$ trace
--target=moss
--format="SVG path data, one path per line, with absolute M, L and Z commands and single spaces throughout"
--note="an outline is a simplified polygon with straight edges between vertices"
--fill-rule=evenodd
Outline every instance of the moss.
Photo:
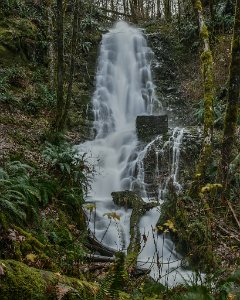
M 212 145 L 212 137 L 214 118 L 213 104 L 214 100 L 215 93 L 215 89 L 213 73 L 213 62 L 212 53 L 210 49 L 204 50 L 201 56 L 202 69 L 204 82 L 204 139 L 201 153 L 197 164 L 195 176 L 195 180 L 194 180 L 189 194 L 193 197 L 197 196 L 198 197 L 200 182 L 204 180 L 207 168 L 209 164 L 209 160 L 211 159 Z M 208 31 L 206 25 L 204 25 L 203 32 L 206 32 L 202 36 L 203 40 L 208 39 Z
M 17 32 L 13 30 L 5 28 L 0 28 L 0 43 L 6 48 L 15 53 L 19 51 L 21 47 L 20 46 L 20 42 L 19 37 Z
M 27 57 L 33 57 L 32 53 L 35 51 L 35 47 L 37 42 L 38 32 L 36 27 L 30 20 L 19 18 L 15 18 L 13 19 L 7 19 L 7 21 L 2 21 L 0 25 L 0 47 L 1 63 L 4 65 L 10 65 L 17 62 L 25 61 Z M 13 63 L 12 58 L 15 58 Z
M 208 30 L 206 25 L 204 24 L 202 28 L 201 29 L 200 35 L 202 39 L 208 39 L 209 37 L 209 35 Z
M 20 246 L 20 243 L 18 241 L 14 241 L 12 242 L 13 246 L 14 257 L 19 260 L 22 260 L 22 254 Z
M 27 266 L 20 262 L 12 260 L 0 260 L 0 265 L 3 269 L 4 274 L 0 278 L 0 298 L 3 300 L 13 300 L 17 299 L 19 300 L 26 299 L 37 300 L 56 299 L 61 292 L 65 294 L 64 299 L 92 299 L 96 293 L 98 288 L 96 284 L 60 275 L 61 274 L 42 270 L 40 270 Z
M 31 234 L 20 228 L 16 226 L 13 228 L 17 231 L 17 236 L 21 236 L 21 238 L 15 238 L 17 239 L 12 241 L 12 253 L 7 256 L 16 259 L 20 261 L 25 261 L 29 262 L 27 258 L 28 253 L 36 255 L 38 263 L 53 270 L 57 269 L 55 264 L 54 263 L 46 254 L 49 245 L 45 245 L 43 244 Z M 34 263 L 34 261 L 31 262 Z
M 130 219 L 130 242 L 127 251 L 128 254 L 126 260 L 126 264 L 129 266 L 127 267 L 131 266 L 135 267 L 137 263 L 137 258 L 139 253 L 141 249 L 141 243 L 140 245 L 141 240 L 141 236 L 139 226 L 140 219 L 142 215 L 142 208 L 137 206 L 133 210 Z
M 197 165 L 196 170 L 195 176 L 195 180 L 198 181 L 195 191 L 197 193 L 191 193 L 189 194 L 193 196 L 196 195 L 199 191 L 199 182 L 204 178 L 206 169 L 206 166 L 210 158 L 211 158 L 212 146 L 211 144 L 205 144 L 203 147 L 202 151 L 200 155 L 200 158 Z
M 0 294 L 0 298 L 3 300 L 20 299 L 18 300 L 25 299 L 46 299 L 46 283 L 42 277 L 40 271 L 30 268 L 23 264 L 19 262 L 11 260 L 6 260 L 8 261 L 1 260 L 0 263 L 4 270 L 4 276 L 1 276 Z
M 33 247 L 35 247 L 33 248 L 39 251 L 40 249 L 44 249 L 45 247 L 45 245 L 43 244 L 34 237 L 29 233 L 25 231 L 21 228 L 16 226 L 13 227 L 21 234 L 26 237 L 26 239 L 27 243 Z
M 111 195 L 113 199 L 113 201 L 116 205 L 121 206 L 128 208 L 133 208 L 137 206 L 138 208 L 143 207 L 144 203 L 144 202 L 141 197 L 138 196 L 138 195 L 131 191 L 125 191 L 121 192 L 112 192 Z
M 199 11 L 202 11 L 202 5 L 201 0 L 195 0 L 194 5 L 195 9 Z
M 5 46 L 0 43 L 0 52 L 1 62 L 2 64 L 6 64 L 7 62 L 11 61 L 11 60 L 14 56 L 14 55 L 10 50 L 5 47 L 7 46 Z
M 0 211 L 0 224 L 3 229 L 3 230 L 7 230 L 8 228 L 8 222 L 7 224 L 6 216 L 2 213 Z

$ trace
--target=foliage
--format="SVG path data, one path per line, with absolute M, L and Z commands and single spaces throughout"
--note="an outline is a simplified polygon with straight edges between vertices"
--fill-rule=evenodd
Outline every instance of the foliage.
M 188 289 L 188 291 L 179 295 L 174 296 L 172 299 L 175 300 L 214 300 L 215 298 L 211 295 L 210 295 L 208 290 L 203 286 L 189 286 Z
M 232 1 L 219 1 L 216 5 L 215 10 L 215 14 L 213 24 L 210 24 L 216 29 L 221 29 L 221 31 L 226 32 L 232 31 L 234 23 L 234 11 L 233 6 L 230 2 Z
M 47 161 L 48 165 L 49 173 L 52 178 L 55 178 L 57 187 L 55 192 L 55 198 L 57 202 L 61 205 L 63 209 L 67 211 L 70 216 L 81 226 L 83 226 L 84 220 L 82 205 L 84 201 L 83 198 L 84 194 L 87 194 L 90 182 L 92 178 L 94 171 L 92 167 L 88 165 L 85 161 L 85 155 L 80 155 L 76 147 L 72 147 L 71 145 L 66 142 L 61 142 L 56 145 L 48 143 L 47 142 L 43 151 L 43 158 Z
M 86 194 L 89 186 L 89 182 L 91 175 L 90 169 L 85 165 L 84 156 L 79 154 L 77 148 L 73 147 L 66 142 L 56 145 L 48 143 L 43 151 L 43 155 L 44 159 L 48 162 L 51 173 L 59 178 L 61 184 L 71 188 L 76 188 L 81 195 L 84 191 Z
M 49 109 L 53 109 L 55 104 L 56 100 L 54 92 L 50 90 L 48 86 L 45 84 L 40 84 L 40 83 L 35 85 L 35 87 L 32 91 L 28 91 L 27 95 L 24 95 L 23 102 L 23 109 L 27 112 L 32 114 L 36 114 L 37 113 L 41 110 Z
M 101 300 L 105 299 L 109 297 L 114 300 L 115 300 L 119 299 L 119 295 L 120 291 L 122 291 L 124 286 L 126 283 L 127 276 L 125 268 L 125 254 L 121 252 L 117 252 L 115 256 L 116 258 L 113 269 L 111 270 L 104 280 L 101 285 L 96 299 Z
M 39 223 L 39 227 L 35 229 L 35 233 L 38 238 L 43 244 L 52 246 L 46 249 L 45 252 L 54 264 L 59 267 L 64 274 L 68 274 L 72 276 L 79 276 L 81 272 L 79 269 L 79 264 L 83 259 L 85 251 L 81 243 L 84 241 L 85 235 L 82 231 L 79 230 L 78 224 L 74 223 L 73 218 L 65 212 L 59 209 L 58 205 L 52 205 L 47 207 L 42 211 Z
M 222 128 L 224 124 L 224 116 L 226 105 L 223 101 L 214 100 L 214 126 L 218 128 Z M 196 109 L 195 110 L 194 115 L 198 123 L 201 124 L 203 123 L 204 115 L 204 102 L 202 99 L 198 104 Z
M 0 70 L 0 103 L 8 105 L 12 110 L 17 108 L 32 114 L 36 114 L 41 110 L 48 109 L 52 109 L 55 104 L 55 96 L 54 92 L 50 90 L 47 84 L 43 83 L 42 79 L 44 76 L 43 72 L 37 71 L 32 73 L 30 70 L 20 66 L 18 67 L 12 67 L 4 68 Z
M 21 222 L 26 221 L 28 217 L 37 219 L 38 211 L 39 207 L 48 205 L 55 196 L 64 203 L 68 204 L 69 208 L 79 207 L 80 209 L 83 199 L 83 192 L 87 192 L 89 182 L 90 170 L 85 167 L 84 158 L 78 155 L 77 149 L 72 148 L 69 144 L 65 143 L 57 146 L 48 143 L 43 152 L 43 156 L 49 164 L 50 174 L 43 172 L 39 175 L 38 171 L 28 165 L 17 161 L 6 163 L 5 168 L 0 168 L 0 203 L 1 209 L 8 221 Z M 85 170 L 89 173 L 84 174 Z
M 2 0 L 0 4 L 0 9 L 2 14 L 7 15 L 17 15 L 23 17 L 30 17 L 31 15 L 31 18 L 39 19 L 39 18 L 43 12 L 42 8 L 41 10 L 42 5 L 32 5 L 31 1 L 23 0 Z M 36 4 L 38 3 L 36 0 Z
M 18 161 L 14 161 L 6 164 L 6 169 L 0 168 L 0 203 L 1 211 L 5 214 L 5 218 L 9 221 L 16 222 L 22 222 L 27 220 L 27 216 L 37 216 L 37 208 L 38 204 L 41 200 L 40 192 L 33 184 L 31 178 L 31 173 L 34 170 L 29 166 Z
M 1 299 L 5 300 L 10 299 L 31 299 L 35 300 L 44 299 L 94 299 L 98 289 L 98 285 L 95 283 L 86 281 L 85 278 L 77 279 L 65 276 L 60 274 L 47 271 L 39 270 L 35 268 L 29 267 L 23 263 L 12 260 L 1 260 L 0 265 L 4 273 L 1 279 L 0 294 Z
M 193 20 L 186 18 L 186 19 L 182 21 L 178 29 L 179 31 L 180 38 L 180 42 L 188 47 L 191 45 L 190 48 L 193 52 L 195 50 L 199 47 L 198 34 L 198 27 Z

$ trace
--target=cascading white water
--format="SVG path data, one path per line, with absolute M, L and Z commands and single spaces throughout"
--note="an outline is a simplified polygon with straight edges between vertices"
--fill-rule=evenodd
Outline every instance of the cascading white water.
M 96 79 L 96 90 L 93 96 L 94 128 L 96 136 L 93 141 L 88 141 L 79 146 L 79 151 L 87 154 L 89 161 L 99 168 L 93 182 L 91 191 L 87 201 L 96 203 L 96 213 L 90 216 L 89 227 L 94 233 L 98 240 L 109 246 L 119 250 L 126 250 L 129 243 L 129 226 L 131 211 L 117 207 L 112 203 L 111 192 L 115 191 L 136 189 L 136 184 L 141 193 L 146 196 L 144 185 L 144 170 L 141 162 L 145 154 L 146 148 L 140 153 L 137 149 L 137 139 L 135 129 L 135 121 L 137 116 L 143 114 L 154 114 L 161 106 L 155 96 L 150 67 L 151 58 L 153 54 L 146 42 L 141 31 L 123 22 L 118 22 L 114 28 L 104 35 L 101 46 Z M 161 274 L 165 274 L 169 267 L 169 260 L 177 260 L 173 243 L 167 237 L 164 242 L 163 237 L 158 237 L 152 230 L 156 225 L 159 214 L 158 209 L 152 209 L 141 219 L 140 229 L 142 234 L 149 232 L 147 242 L 138 258 L 142 261 L 154 260 L 154 266 L 156 262 L 155 255 L 161 251 L 162 255 L 158 255 L 162 261 Z M 114 211 L 120 217 L 120 221 L 108 218 L 106 214 Z M 172 272 L 168 283 L 173 282 L 177 272 Z M 153 266 L 151 275 L 156 278 L 158 273 Z M 173 165 L 174 174 L 177 175 L 177 165 Z M 177 150 L 175 157 L 179 157 Z M 173 265 L 176 267 L 177 261 Z
M 129 176 L 128 168 L 131 161 L 136 153 L 137 140 L 135 130 L 135 120 L 138 115 L 153 113 L 153 108 L 159 109 L 160 106 L 155 98 L 154 89 L 151 76 L 150 62 L 153 54 L 140 30 L 130 26 L 124 22 L 118 22 L 115 27 L 103 36 L 100 52 L 96 80 L 96 90 L 93 96 L 94 128 L 96 135 L 95 140 L 87 142 L 80 146 L 80 152 L 91 153 L 91 157 L 92 163 L 99 165 L 99 175 L 95 177 L 89 199 L 97 202 L 97 214 L 94 227 L 97 238 L 101 239 L 110 246 L 120 249 L 127 246 L 129 242 L 129 220 L 131 212 L 130 210 L 126 212 L 114 206 L 111 200 L 111 192 L 130 188 L 134 176 Z M 116 210 L 121 217 L 120 222 L 111 226 L 105 235 L 105 231 L 109 221 L 106 217 L 102 218 L 103 214 L 109 211 Z
M 159 187 L 159 189 L 158 196 L 159 200 L 164 200 L 167 193 L 168 185 L 170 180 L 171 180 L 176 192 L 180 191 L 181 190 L 181 186 L 178 181 L 179 162 L 180 158 L 180 148 L 182 141 L 184 132 L 183 128 L 174 127 L 172 135 L 169 140 L 169 144 L 167 148 L 169 148 L 169 145 L 172 152 L 172 157 L 170 157 L 170 163 L 169 177 L 168 175 Z
M 154 87 L 152 82 L 150 66 L 150 61 L 153 54 L 151 50 L 147 45 L 146 41 L 140 31 L 135 28 L 129 26 L 124 22 L 118 22 L 115 27 L 108 33 L 103 36 L 100 52 L 96 82 L 96 90 L 93 96 L 94 126 L 97 134 L 95 138 L 103 138 L 114 132 L 122 132 L 134 130 L 136 116 L 146 113 L 153 114 L 153 107 L 156 102 L 154 92 Z

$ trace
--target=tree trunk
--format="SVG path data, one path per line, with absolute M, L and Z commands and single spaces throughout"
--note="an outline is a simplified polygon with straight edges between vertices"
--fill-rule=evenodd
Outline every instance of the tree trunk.
M 70 106 L 72 95 L 72 88 L 74 75 L 75 65 L 75 58 L 77 45 L 77 41 L 78 21 L 79 1 L 80 0 L 75 0 L 75 4 L 73 20 L 72 27 L 72 33 L 71 50 L 70 63 L 69 78 L 68 83 L 67 94 L 65 104 L 63 108 L 63 111 L 61 119 L 59 123 L 61 129 L 64 130 L 66 124 L 68 113 Z
M 227 181 L 229 170 L 229 165 L 232 159 L 232 149 L 234 145 L 237 124 L 239 104 L 240 86 L 240 30 L 240 0 L 236 0 L 235 23 L 234 27 L 234 31 L 232 43 L 232 53 L 230 69 L 229 82 L 228 99 L 226 111 L 225 116 L 223 139 L 221 155 L 220 172 L 221 181 L 225 190 L 227 186 Z
M 157 19 L 161 19 L 161 11 L 160 4 L 160 0 L 157 0 L 157 14 L 156 15 Z
M 215 18 L 214 9 L 214 0 L 209 0 L 209 5 L 210 11 L 211 19 L 213 22 Z
M 57 27 L 57 101 L 56 114 L 56 118 L 54 124 L 54 128 L 56 132 L 59 132 L 63 130 L 60 126 L 60 121 L 61 121 L 64 104 L 64 99 L 63 82 L 64 78 L 63 77 L 63 71 L 64 73 L 63 66 L 64 45 L 63 36 L 63 1 L 61 0 L 57 0 L 57 21 L 56 19 Z
M 169 22 L 171 21 L 171 16 L 172 18 L 171 11 L 171 0 L 164 0 L 164 13 L 166 21 Z
M 48 37 L 48 54 L 49 62 L 48 60 L 49 77 L 50 87 L 53 91 L 54 87 L 54 79 L 55 75 L 54 72 L 55 68 L 54 59 L 54 52 L 53 33 L 53 25 L 52 18 L 53 14 L 52 9 L 52 4 L 50 0 L 48 3 L 47 1 L 47 13 L 48 27 L 47 31 Z
M 208 30 L 204 20 L 202 9 L 201 0 L 192 0 L 193 5 L 198 17 L 199 27 L 200 31 L 200 35 L 202 39 L 204 47 L 203 51 L 201 55 L 201 61 L 203 74 L 204 84 L 204 139 L 202 149 L 199 160 L 197 165 L 194 183 L 192 188 L 196 191 L 199 182 L 204 180 L 206 169 L 209 163 L 209 159 L 211 158 L 212 148 L 213 123 L 214 121 L 213 108 L 213 104 L 215 93 L 214 81 L 213 68 L 213 64 L 212 53 L 210 47 Z

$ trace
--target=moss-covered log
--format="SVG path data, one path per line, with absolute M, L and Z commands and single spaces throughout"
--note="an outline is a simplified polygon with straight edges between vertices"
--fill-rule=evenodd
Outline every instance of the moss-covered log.
M 17 300 L 26 299 L 38 300 L 57 299 L 93 299 L 98 290 L 98 286 L 96 283 L 92 283 L 74 278 L 67 277 L 60 274 L 34 268 L 28 266 L 20 262 L 13 260 L 0 260 L 0 299 L 4 300 L 19 299 Z
M 240 0 L 236 0 L 236 4 L 235 21 L 233 38 L 232 43 L 232 53 L 230 69 L 229 80 L 228 99 L 225 117 L 224 130 L 221 155 L 220 173 L 221 181 L 226 189 L 227 184 L 227 180 L 229 171 L 229 165 L 233 158 L 232 155 L 232 150 L 234 143 L 236 132 L 240 99 L 239 95 L 240 93 L 240 37 Z
M 137 263 L 137 258 L 139 253 L 141 249 L 141 234 L 139 228 L 139 223 L 141 218 L 146 211 L 151 209 L 159 205 L 155 202 L 145 203 L 140 196 L 135 193 L 131 191 L 121 191 L 119 192 L 114 192 L 111 194 L 114 202 L 116 205 L 125 207 L 126 208 L 131 208 L 132 212 L 130 220 L 130 242 L 127 251 L 127 257 L 126 261 L 127 265 L 135 268 Z

